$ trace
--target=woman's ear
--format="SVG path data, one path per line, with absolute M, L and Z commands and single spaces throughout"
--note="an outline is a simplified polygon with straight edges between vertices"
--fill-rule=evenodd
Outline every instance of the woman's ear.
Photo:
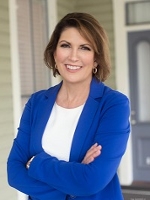
M 97 67 L 98 64 L 97 63 L 95 59 L 94 64 L 94 68 Z

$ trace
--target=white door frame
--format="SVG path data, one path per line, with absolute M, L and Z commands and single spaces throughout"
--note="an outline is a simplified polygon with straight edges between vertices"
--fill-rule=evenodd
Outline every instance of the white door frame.
M 127 37 L 127 33 L 131 31 L 135 31 L 144 30 L 150 29 L 150 25 L 142 25 L 126 26 L 125 19 L 125 3 L 128 2 L 133 2 L 133 1 L 137 2 L 141 0 L 113 0 L 114 21 L 114 25 L 115 43 L 115 54 L 116 84 L 117 89 L 125 94 L 130 98 L 129 78 L 128 61 L 128 50 L 127 43 L 128 45 Z M 124 185 L 128 185 L 132 184 L 133 179 L 132 152 L 132 143 L 131 138 L 130 136 L 128 143 L 127 151 L 126 151 L 125 155 L 122 160 L 119 170 L 119 175 L 121 184 Z

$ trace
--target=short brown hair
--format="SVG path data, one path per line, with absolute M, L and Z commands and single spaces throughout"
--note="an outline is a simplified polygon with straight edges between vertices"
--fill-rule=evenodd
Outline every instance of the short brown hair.
M 53 75 L 55 76 L 59 73 L 57 69 L 55 67 L 54 52 L 56 51 L 57 44 L 61 35 L 62 32 L 67 28 L 72 27 L 76 28 L 85 39 L 90 42 L 94 50 L 95 54 L 95 59 L 98 65 L 97 68 L 97 73 L 92 75 L 94 76 L 100 81 L 105 81 L 110 73 L 110 64 L 109 45 L 108 38 L 103 28 L 95 18 L 89 14 L 85 13 L 80 13 L 74 12 L 76 13 L 70 13 L 65 16 L 60 20 L 56 26 L 54 31 L 53 32 L 50 40 L 45 50 L 44 55 L 44 59 L 46 66 L 52 69 L 53 71 Z

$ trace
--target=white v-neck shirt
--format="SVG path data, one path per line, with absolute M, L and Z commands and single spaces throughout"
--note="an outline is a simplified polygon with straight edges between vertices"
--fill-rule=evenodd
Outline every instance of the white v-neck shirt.
M 52 110 L 51 114 L 44 131 L 42 139 L 42 146 L 45 152 L 51 155 L 52 156 L 56 157 L 60 160 L 70 161 L 69 160 L 69 159 L 71 147 L 73 137 L 78 121 L 84 105 L 82 105 L 76 108 L 67 109 L 60 106 L 55 103 Z

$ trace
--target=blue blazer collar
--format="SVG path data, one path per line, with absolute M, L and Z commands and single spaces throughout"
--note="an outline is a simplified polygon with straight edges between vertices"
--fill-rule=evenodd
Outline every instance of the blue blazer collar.
M 90 91 L 89 96 L 94 99 L 98 98 L 103 96 L 104 89 L 104 85 L 103 83 L 98 81 L 97 79 L 93 78 L 91 82 L 90 89 Z M 55 101 L 59 90 L 60 89 L 63 82 L 62 80 L 59 84 L 53 87 L 52 87 L 46 91 L 45 96 L 48 98 L 52 98 L 52 96 Z

